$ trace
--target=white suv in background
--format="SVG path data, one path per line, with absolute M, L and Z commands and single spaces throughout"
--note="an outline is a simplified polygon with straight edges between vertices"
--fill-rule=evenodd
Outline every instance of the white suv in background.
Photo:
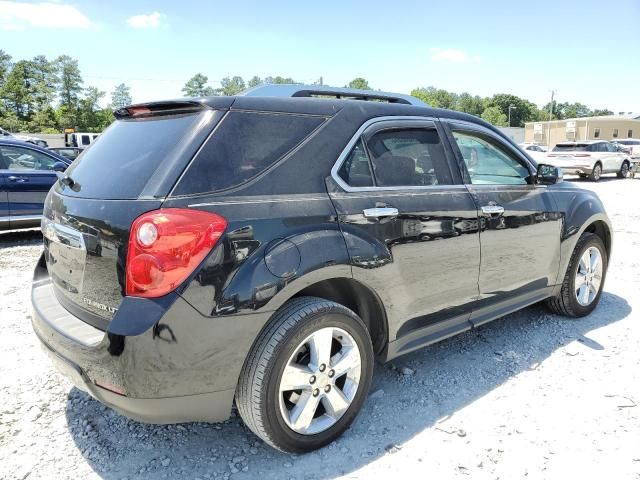
M 541 146 L 534 143 L 526 143 L 526 142 L 518 145 L 521 149 L 525 151 L 529 156 L 539 163 L 543 163 L 545 159 L 546 155 L 546 148 Z
M 626 178 L 631 164 L 628 154 L 619 150 L 613 143 L 606 141 L 576 141 L 558 143 L 547 156 L 546 162 L 562 169 L 564 174 L 575 175 L 582 177 L 588 177 L 593 181 L 598 181 L 603 173 L 616 173 L 619 178 Z
M 615 140 L 615 143 L 619 144 L 628 150 L 628 153 L 630 157 L 631 165 L 630 170 L 630 175 L 633 177 L 640 172 L 640 139 L 627 138 L 629 139 L 625 139 Z

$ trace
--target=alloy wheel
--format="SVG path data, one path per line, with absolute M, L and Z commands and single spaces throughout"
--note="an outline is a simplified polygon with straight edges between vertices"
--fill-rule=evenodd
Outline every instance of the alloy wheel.
M 585 250 L 580 259 L 575 278 L 574 286 L 576 298 L 579 304 L 583 306 L 587 306 L 591 304 L 598 294 L 602 281 L 603 268 L 602 261 L 602 256 L 599 249 L 592 246 Z
M 300 343 L 287 362 L 282 374 L 278 391 L 280 411 L 287 426 L 297 433 L 305 435 L 313 435 L 328 429 L 336 423 L 348 409 L 358 392 L 362 370 L 361 354 L 354 338 L 344 330 L 336 327 L 327 327 L 317 330 Z

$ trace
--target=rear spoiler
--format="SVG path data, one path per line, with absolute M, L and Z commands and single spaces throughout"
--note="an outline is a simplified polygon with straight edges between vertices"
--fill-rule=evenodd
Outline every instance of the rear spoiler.
M 115 119 L 137 118 L 164 115 L 174 115 L 179 114 L 194 113 L 208 108 L 206 104 L 194 101 L 167 101 L 163 102 L 156 102 L 132 105 L 120 108 L 114 112 Z

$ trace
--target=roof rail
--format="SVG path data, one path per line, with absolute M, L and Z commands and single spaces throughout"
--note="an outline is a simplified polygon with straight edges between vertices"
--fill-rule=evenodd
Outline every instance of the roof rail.
M 245 96 L 278 97 L 302 97 L 329 96 L 341 99 L 384 101 L 391 103 L 397 103 L 425 107 L 429 106 L 426 103 L 413 96 L 403 94 L 369 90 L 363 90 L 348 88 L 331 87 L 318 85 L 284 84 L 265 84 L 247 90 L 239 95 Z

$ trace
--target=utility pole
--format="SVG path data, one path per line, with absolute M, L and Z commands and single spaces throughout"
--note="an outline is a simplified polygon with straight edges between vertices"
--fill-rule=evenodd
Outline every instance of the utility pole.
M 551 90 L 551 100 L 549 110 L 549 121 L 553 120 L 552 119 L 553 108 L 554 96 L 556 92 L 555 90 Z

